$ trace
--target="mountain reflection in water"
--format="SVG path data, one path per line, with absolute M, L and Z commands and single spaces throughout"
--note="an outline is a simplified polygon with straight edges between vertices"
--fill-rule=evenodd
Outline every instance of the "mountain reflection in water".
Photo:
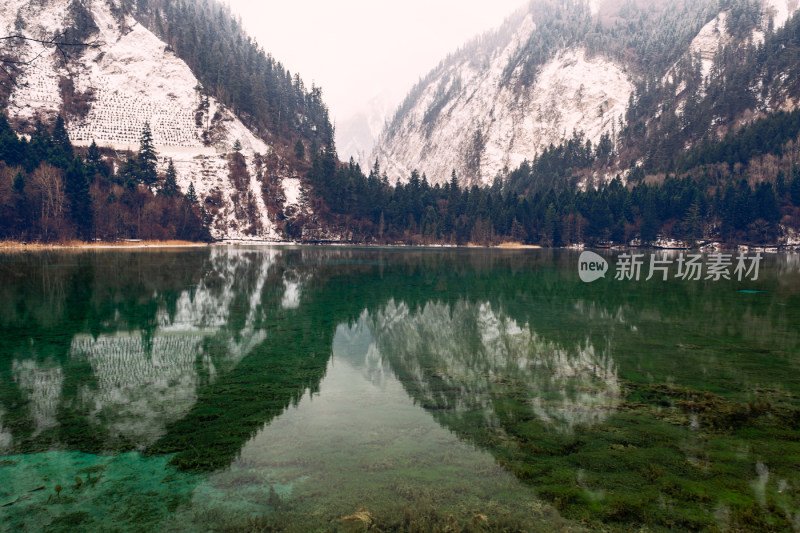
M 57 429 L 59 409 L 66 406 L 107 437 L 107 445 L 145 449 L 164 434 L 168 425 L 184 417 L 196 403 L 199 385 L 213 382 L 219 372 L 229 371 L 266 339 L 266 332 L 256 324 L 262 306 L 261 295 L 270 273 L 276 268 L 277 250 L 256 253 L 214 248 L 207 257 L 204 272 L 189 288 L 182 289 L 170 286 L 141 287 L 132 308 L 124 304 L 111 306 L 99 320 L 99 332 L 86 331 L 87 323 L 80 323 L 74 332 L 67 329 L 52 340 L 46 333 L 57 323 L 43 324 L 39 335 L 32 335 L 16 346 L 11 361 L 11 374 L 22 401 L 26 403 L 34 431 L 24 439 L 36 439 L 43 431 Z M 78 386 L 64 390 L 64 365 L 87 373 Z M 108 286 L 98 290 L 120 301 L 130 301 L 131 296 Z M 14 437 L 7 434 L 0 444 L 13 449 Z M 205 348 L 212 345 L 225 348 L 210 351 Z M 233 321 L 234 308 L 239 318 Z M 120 275 L 132 274 L 123 270 Z
M 576 424 L 591 425 L 604 421 L 620 402 L 621 394 L 616 367 L 608 348 L 598 354 L 590 340 L 569 349 L 541 338 L 528 324 L 521 325 L 487 302 L 475 303 L 460 301 L 452 305 L 430 301 L 413 313 L 406 304 L 392 300 L 380 310 L 372 313 L 365 310 L 353 326 L 340 325 L 334 338 L 334 353 L 363 353 L 363 364 L 371 376 L 380 376 L 387 367 L 399 377 L 407 391 L 420 406 L 431 411 L 449 411 L 436 419 L 443 420 L 458 419 L 463 412 L 480 412 L 486 425 L 502 427 L 506 413 L 494 400 L 505 401 L 497 393 L 512 386 L 515 394 L 526 398 L 532 413 L 541 421 L 559 431 L 570 431 Z

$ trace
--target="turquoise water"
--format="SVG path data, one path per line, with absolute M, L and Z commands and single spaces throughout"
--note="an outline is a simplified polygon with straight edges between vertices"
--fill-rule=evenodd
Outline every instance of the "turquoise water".
M 800 529 L 800 259 L 791 255 L 767 256 L 758 281 L 615 281 L 612 275 L 588 285 L 578 279 L 578 253 L 563 251 L 434 250 L 323 248 L 215 247 L 180 251 L 6 253 L 0 261 L 0 526 L 6 530 L 248 531 L 489 530 L 791 530 Z

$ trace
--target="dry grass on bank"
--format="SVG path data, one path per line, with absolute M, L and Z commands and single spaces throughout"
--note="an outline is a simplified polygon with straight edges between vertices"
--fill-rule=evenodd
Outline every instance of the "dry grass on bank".
M 155 241 L 157 240 L 134 240 L 112 241 L 102 241 L 88 242 L 76 240 L 49 243 L 9 241 L 0 241 L 0 250 L 6 250 L 10 251 L 19 250 L 49 250 L 72 249 L 103 249 L 112 248 L 116 249 L 135 248 L 157 248 L 180 247 L 205 247 L 209 244 L 186 241 L 176 240 Z
M 522 243 L 518 242 L 505 242 L 498 245 L 497 248 L 506 249 L 540 249 L 543 247 L 536 245 L 526 245 Z

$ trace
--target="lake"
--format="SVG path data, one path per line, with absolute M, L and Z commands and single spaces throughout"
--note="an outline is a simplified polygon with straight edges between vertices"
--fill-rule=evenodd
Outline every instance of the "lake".
M 756 279 L 682 280 L 672 266 L 667 279 L 617 280 L 612 273 L 589 284 L 579 280 L 579 252 L 542 250 L 387 249 L 243 246 L 149 251 L 6 252 L 0 255 L 0 522 L 2 530 L 257 531 L 446 531 L 655 530 L 799 530 L 800 514 L 800 258 L 796 255 L 766 255 Z M 612 263 L 620 263 L 619 252 L 599 252 Z

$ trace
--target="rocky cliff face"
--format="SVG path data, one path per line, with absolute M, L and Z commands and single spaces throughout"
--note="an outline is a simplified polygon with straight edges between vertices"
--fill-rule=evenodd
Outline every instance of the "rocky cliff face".
M 145 123 L 150 125 L 160 162 L 165 168 L 169 159 L 174 160 L 179 185 L 185 193 L 192 183 L 212 217 L 212 237 L 223 239 L 276 241 L 284 239 L 279 220 L 286 215 L 310 214 L 299 193 L 295 171 L 278 150 L 250 131 L 234 113 L 212 97 L 203 96 L 203 88 L 185 62 L 176 56 L 165 43 L 130 15 L 121 15 L 113 1 L 86 0 L 81 25 L 88 29 L 87 42 L 95 42 L 98 46 L 83 48 L 77 57 L 65 62 L 56 49 L 30 41 L 4 50 L 25 62 L 8 99 L 7 112 L 11 120 L 22 128 L 41 118 L 64 111 L 65 98 L 82 100 L 89 108 L 82 113 L 68 115 L 68 130 L 72 144 L 87 146 L 94 140 L 99 146 L 121 151 L 138 149 L 139 139 Z M 0 5 L 0 33 L 7 35 L 22 33 L 27 36 L 46 40 L 75 24 L 75 13 L 69 0 L 30 2 L 19 0 L 1 0 Z M 229 157 L 238 141 L 246 162 L 247 176 L 235 180 L 230 177 Z M 65 93 L 65 83 L 73 87 Z

